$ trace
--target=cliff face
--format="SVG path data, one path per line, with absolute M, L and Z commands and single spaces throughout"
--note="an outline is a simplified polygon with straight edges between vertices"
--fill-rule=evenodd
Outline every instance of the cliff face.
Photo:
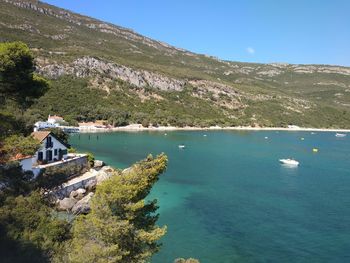
M 29 44 L 37 58 L 37 71 L 59 83 L 62 76 L 71 76 L 88 81 L 90 88 L 106 91 L 113 96 L 113 90 L 118 90 L 118 80 L 128 85 L 129 89 L 122 89 L 131 101 L 136 97 L 143 103 L 148 103 L 153 100 L 171 104 L 178 109 L 174 114 L 184 111 L 188 103 L 196 103 L 196 111 L 187 110 L 186 116 L 192 115 L 196 118 L 198 112 L 202 112 L 200 118 L 213 112 L 220 119 L 237 120 L 243 119 L 245 123 L 255 123 L 263 125 L 277 125 L 276 120 L 307 125 L 314 122 L 311 116 L 315 115 L 322 119 L 322 125 L 341 125 L 342 119 L 350 118 L 350 68 L 346 67 L 325 65 L 295 65 L 284 63 L 261 64 L 224 61 L 211 56 L 196 54 L 141 35 L 129 29 L 107 23 L 34 0 L 0 0 L 0 41 L 9 41 L 20 40 Z M 113 107 L 126 107 L 127 102 L 121 105 L 116 102 Z M 189 102 L 178 103 L 179 98 L 185 99 Z M 149 111 L 155 110 L 150 106 Z M 132 107 L 136 107 L 136 101 Z
M 69 64 L 41 64 L 39 59 L 38 62 L 38 72 L 50 78 L 57 78 L 64 75 L 73 75 L 80 78 L 92 77 L 102 75 L 113 80 L 119 79 L 129 83 L 139 88 L 150 87 L 164 91 L 179 91 L 183 90 L 185 84 L 185 80 L 180 80 L 144 70 L 135 70 L 131 68 L 113 63 L 90 57 L 83 57 L 75 60 Z

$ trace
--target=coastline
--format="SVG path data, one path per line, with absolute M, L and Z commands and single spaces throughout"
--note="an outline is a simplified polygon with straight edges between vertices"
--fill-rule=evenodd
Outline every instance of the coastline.
M 100 128 L 95 127 L 83 128 L 79 128 L 79 133 L 87 133 L 110 132 L 116 132 L 120 131 L 129 132 L 155 131 L 213 131 L 226 130 L 231 131 L 229 130 L 236 131 L 299 131 L 320 132 L 343 132 L 350 133 L 350 129 L 340 129 L 312 128 L 300 127 L 296 128 L 274 127 L 255 127 L 245 126 L 225 127 L 215 126 L 200 128 L 202 127 L 180 127 L 170 126 L 148 127 L 144 127 L 140 124 L 132 124 L 120 127 L 108 128 Z

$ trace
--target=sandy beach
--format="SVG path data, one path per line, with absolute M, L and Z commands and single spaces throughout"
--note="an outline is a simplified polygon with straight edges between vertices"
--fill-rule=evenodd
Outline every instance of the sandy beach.
M 83 133 L 108 132 L 128 131 L 128 132 L 151 131 L 199 131 L 222 130 L 229 130 L 252 131 L 299 131 L 322 132 L 350 132 L 350 129 L 337 129 L 315 128 L 310 128 L 300 127 L 296 128 L 276 127 L 253 127 L 247 126 L 225 127 L 215 126 L 207 127 L 201 128 L 203 127 L 180 127 L 168 126 L 148 127 L 144 127 L 140 124 L 131 124 L 126 126 L 121 127 L 107 128 L 95 128 L 91 127 L 87 128 L 80 128 L 80 132 Z

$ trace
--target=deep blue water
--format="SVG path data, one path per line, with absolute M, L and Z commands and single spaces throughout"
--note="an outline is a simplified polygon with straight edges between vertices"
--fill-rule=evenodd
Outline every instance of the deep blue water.
M 159 199 L 160 225 L 167 225 L 169 231 L 162 240 L 163 246 L 161 250 L 153 259 L 152 263 L 164 263 L 171 262 L 178 257 L 197 257 L 202 263 L 261 262 L 350 262 L 350 135 L 344 138 L 336 138 L 333 133 L 318 133 L 313 135 L 308 132 L 276 132 L 199 131 L 195 132 L 168 132 L 166 137 L 163 132 L 158 132 L 87 134 L 75 135 L 71 138 L 72 145 L 80 150 L 93 152 L 97 159 L 101 159 L 113 166 L 124 168 L 143 158 L 149 153 L 156 154 L 164 151 L 169 157 L 168 170 L 154 187 L 151 197 Z M 301 162 L 298 168 L 288 168 L 279 164 L 278 159 L 292 157 Z M 182 150 L 178 148 L 178 144 L 185 144 L 186 148 Z M 319 149 L 318 153 L 311 152 L 314 147 Z

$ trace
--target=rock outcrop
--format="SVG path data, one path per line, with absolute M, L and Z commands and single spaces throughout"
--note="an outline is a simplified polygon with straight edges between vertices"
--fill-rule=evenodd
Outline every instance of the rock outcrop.
M 85 57 L 79 58 L 69 64 L 51 64 L 45 65 L 44 61 L 38 60 L 38 72 L 50 78 L 57 78 L 64 75 L 73 75 L 80 78 L 97 76 L 98 75 L 102 75 L 113 80 L 119 79 L 129 83 L 138 88 L 152 87 L 153 88 L 164 91 L 180 91 L 184 88 L 186 81 L 165 76 L 160 74 L 142 70 L 137 70 L 121 65 L 112 62 L 108 62 L 97 58 L 87 56 Z
M 94 194 L 95 193 L 91 192 L 83 198 L 77 202 L 75 204 L 72 208 L 71 211 L 72 213 L 77 215 L 78 214 L 86 214 L 90 212 L 90 201 Z
M 103 161 L 99 160 L 94 160 L 94 166 L 93 166 L 96 170 L 96 168 L 100 168 L 104 166 L 105 164 Z
M 69 196 L 71 198 L 75 198 L 73 199 L 79 200 L 83 198 L 86 193 L 86 189 L 82 188 L 79 188 L 79 189 L 72 191 Z
M 57 207 L 58 210 L 61 211 L 70 211 L 77 202 L 77 200 L 73 198 L 67 198 L 67 197 L 61 200 L 58 200 Z

